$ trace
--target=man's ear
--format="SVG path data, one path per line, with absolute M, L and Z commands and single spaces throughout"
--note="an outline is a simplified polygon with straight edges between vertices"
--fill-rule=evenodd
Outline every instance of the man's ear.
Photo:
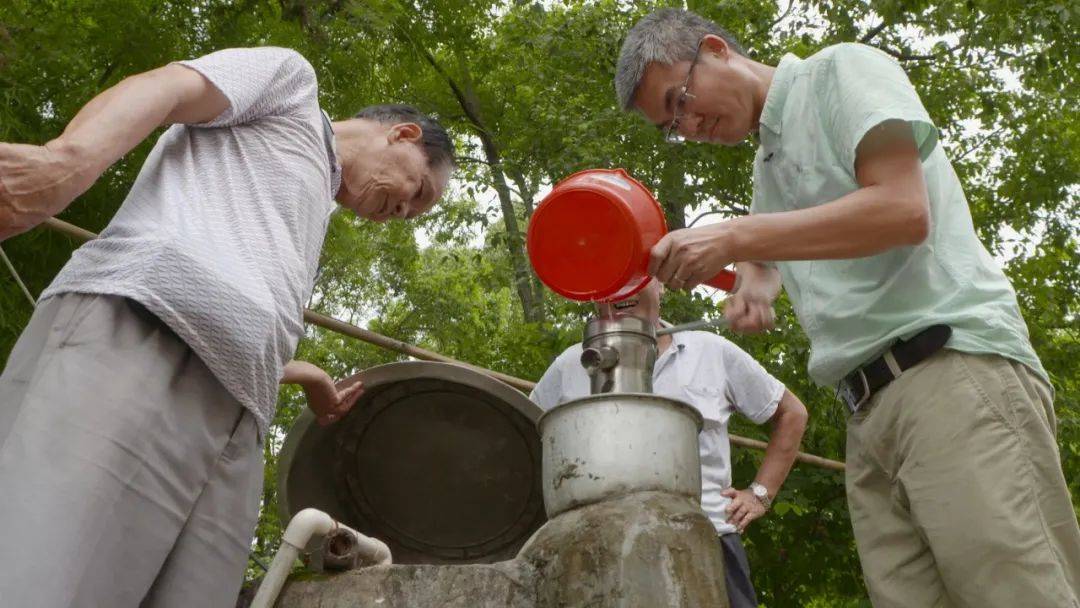
M 730 46 L 722 37 L 711 34 L 707 34 L 702 40 L 702 42 L 704 49 L 722 58 L 726 58 L 730 53 Z
M 392 126 L 389 131 L 388 136 L 388 140 L 392 143 L 400 141 L 405 141 L 415 143 L 420 142 L 422 138 L 422 129 L 418 124 L 409 122 L 407 123 L 399 123 Z

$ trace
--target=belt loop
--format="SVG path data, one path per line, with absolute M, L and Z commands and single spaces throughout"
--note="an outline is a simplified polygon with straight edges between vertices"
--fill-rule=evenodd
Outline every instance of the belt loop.
M 883 358 L 894 379 L 899 378 L 903 371 L 899 365 L 891 349 L 889 349 L 883 354 Z

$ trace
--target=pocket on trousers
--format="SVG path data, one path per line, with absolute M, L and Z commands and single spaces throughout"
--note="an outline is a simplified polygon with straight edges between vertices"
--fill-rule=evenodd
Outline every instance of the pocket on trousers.
M 980 396 L 981 406 L 986 407 L 991 415 L 1015 433 L 1019 431 L 1022 421 L 1018 419 L 1017 409 L 1021 403 L 1027 400 L 1027 396 L 1006 359 L 996 356 L 959 354 L 959 364 L 970 385 Z
M 84 325 L 87 320 L 102 302 L 102 296 L 95 294 L 68 293 L 62 295 L 62 314 L 58 315 L 57 323 L 53 327 L 53 331 L 59 335 L 57 346 L 61 348 L 71 345 L 76 334 Z

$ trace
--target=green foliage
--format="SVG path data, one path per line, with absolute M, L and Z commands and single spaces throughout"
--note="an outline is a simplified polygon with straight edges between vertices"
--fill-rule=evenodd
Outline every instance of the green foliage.
M 664 146 L 651 126 L 616 109 L 611 76 L 622 35 L 635 20 L 660 4 L 596 0 L 481 2 L 438 0 L 195 0 L 180 3 L 145 0 L 8 0 L 0 8 L 0 140 L 42 143 L 58 134 L 77 109 L 97 92 L 128 75 L 225 47 L 271 44 L 297 48 L 311 60 L 320 78 L 323 105 L 333 116 L 347 116 L 369 103 L 405 101 L 435 113 L 456 133 L 463 166 L 446 203 L 419 223 L 374 225 L 340 213 L 331 223 L 311 308 L 485 367 L 535 380 L 556 353 L 577 340 L 589 307 L 563 301 L 540 289 L 522 266 L 522 229 L 546 188 L 573 171 L 594 166 L 623 167 L 659 194 L 672 226 L 684 226 L 702 213 L 743 214 L 749 204 L 752 145 L 723 149 L 704 145 Z M 965 188 L 980 237 L 1007 265 L 1036 348 L 1056 385 L 1060 452 L 1073 495 L 1080 497 L 1080 338 L 1077 320 L 1080 267 L 1077 238 L 1080 159 L 1077 9 L 1055 0 L 995 1 L 732 0 L 689 4 L 731 30 L 757 59 L 773 64 L 787 51 L 804 56 L 834 42 L 863 40 L 900 58 L 939 128 Z M 794 470 L 772 515 L 756 523 L 746 536 L 756 583 L 767 606 L 866 606 L 840 475 L 800 465 Z M 734 339 L 806 401 L 812 415 L 803 450 L 842 460 L 845 418 L 831 395 L 806 379 L 807 342 L 785 300 L 778 307 L 781 328 L 766 335 Z M 277 417 L 265 444 L 266 484 L 254 555 L 268 563 L 282 533 L 275 502 L 276 452 L 304 400 L 295 389 L 283 389 Z M 127 156 L 61 217 L 98 232 L 117 209 L 151 145 L 152 138 Z M 69 238 L 37 229 L 2 244 L 35 295 L 45 288 L 76 246 Z M 310 328 L 297 353 L 340 377 L 400 356 L 317 328 Z M 12 280 L 0 271 L 0 362 L 5 359 L 31 311 Z M 714 301 L 699 294 L 669 293 L 666 314 L 675 323 L 719 314 Z M 761 454 L 735 449 L 734 478 L 742 486 L 751 479 Z M 764 439 L 763 429 L 735 421 L 733 432 Z

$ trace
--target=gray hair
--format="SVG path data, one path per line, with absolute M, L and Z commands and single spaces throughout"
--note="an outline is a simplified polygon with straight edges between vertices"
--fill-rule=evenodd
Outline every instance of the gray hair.
M 619 106 L 625 111 L 633 110 L 633 100 L 647 67 L 650 63 L 673 64 L 680 61 L 691 61 L 703 36 L 710 35 L 721 37 L 738 55 L 745 55 L 744 49 L 731 34 L 712 21 L 690 11 L 679 9 L 666 8 L 655 11 L 638 21 L 628 33 L 621 48 L 616 68 L 615 87 Z
M 366 107 L 356 114 L 353 118 L 370 120 L 386 125 L 409 122 L 417 124 L 422 129 L 422 140 L 421 144 L 428 161 L 428 166 L 433 168 L 444 166 L 452 169 L 456 168 L 454 144 L 444 127 L 434 118 L 421 112 L 415 107 L 403 104 L 385 104 Z

